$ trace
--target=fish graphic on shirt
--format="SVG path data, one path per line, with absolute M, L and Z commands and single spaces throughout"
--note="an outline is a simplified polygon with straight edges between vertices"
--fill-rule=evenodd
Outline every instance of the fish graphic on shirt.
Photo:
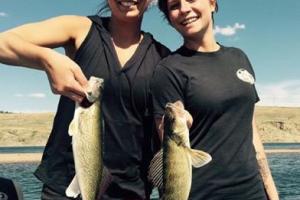
M 250 73 L 245 69 L 241 68 L 237 70 L 236 74 L 239 79 L 243 81 L 251 84 L 252 86 L 255 82 L 255 80 L 251 73 Z

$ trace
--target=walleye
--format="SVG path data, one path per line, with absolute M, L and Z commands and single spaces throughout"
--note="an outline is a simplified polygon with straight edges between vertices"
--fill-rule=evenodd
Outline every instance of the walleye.
M 72 146 L 76 173 L 71 183 L 66 191 L 66 196 L 76 198 L 80 193 L 83 200 L 95 200 L 101 183 L 104 171 L 102 160 L 102 122 L 100 103 L 103 86 L 103 79 L 92 77 L 89 80 L 86 95 L 87 100 L 90 102 L 89 108 L 87 105 L 83 106 L 76 103 L 76 106 L 74 116 L 69 126 L 69 133 L 72 137 Z
M 174 103 L 169 103 L 166 105 L 164 119 L 164 135 L 162 149 L 156 154 L 151 162 L 149 172 L 149 178 L 152 183 L 162 191 L 162 199 L 167 200 L 188 200 L 192 179 L 192 166 L 197 167 L 197 168 L 203 166 L 212 160 L 211 156 L 208 153 L 190 148 L 189 131 L 187 124 L 187 116 L 182 103 L 179 101 Z

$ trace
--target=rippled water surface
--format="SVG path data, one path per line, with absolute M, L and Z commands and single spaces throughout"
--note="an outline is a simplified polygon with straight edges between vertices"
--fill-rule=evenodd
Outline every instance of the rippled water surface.
M 273 154 L 267 154 L 270 166 L 272 171 L 273 177 L 275 181 L 280 194 L 281 200 L 300 200 L 300 153 L 277 153 Z M 0 176 L 13 179 L 20 183 L 22 185 L 24 194 L 25 200 L 36 200 L 40 199 L 41 183 L 34 177 L 33 173 L 37 166 L 37 163 L 24 163 L 22 164 L 0 164 Z M 283 144 L 276 145 L 272 144 L 265 145 L 266 149 L 272 149 L 287 148 L 300 149 L 300 144 L 290 144 L 291 146 Z M 157 194 L 153 194 L 153 199 L 156 199 Z M 28 149 L 26 149 L 25 152 L 33 152 Z M 40 149 L 36 151 L 41 151 L 42 147 Z M 15 154 L 17 150 L 14 149 Z M 10 151 L 6 149 L 5 151 Z M 0 152 L 1 154 L 1 147 Z

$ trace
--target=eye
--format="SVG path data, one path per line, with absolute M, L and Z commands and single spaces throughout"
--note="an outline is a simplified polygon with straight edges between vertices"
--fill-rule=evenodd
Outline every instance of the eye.
M 180 4 L 179 2 L 172 2 L 170 3 L 169 4 L 169 8 L 167 9 L 171 10 L 175 10 L 179 8 Z

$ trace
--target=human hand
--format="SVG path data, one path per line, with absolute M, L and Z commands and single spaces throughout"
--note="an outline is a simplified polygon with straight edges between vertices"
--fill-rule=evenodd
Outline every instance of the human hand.
M 193 121 L 193 119 L 190 113 L 186 110 L 185 110 L 184 106 L 182 102 L 178 100 L 179 101 L 174 102 L 174 106 L 175 105 L 183 109 L 184 110 L 184 114 L 186 119 L 188 128 L 191 128 Z
M 47 54 L 47 58 L 44 66 L 50 83 L 51 89 L 54 94 L 58 94 L 63 95 L 79 103 L 82 101 L 85 96 L 85 90 L 88 82 L 81 69 L 75 62 L 68 57 L 52 50 Z

